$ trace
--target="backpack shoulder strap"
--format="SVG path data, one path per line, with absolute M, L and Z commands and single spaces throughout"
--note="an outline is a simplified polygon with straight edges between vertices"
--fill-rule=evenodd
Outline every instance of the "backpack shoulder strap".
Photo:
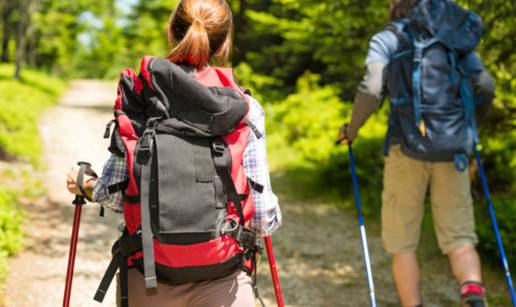
M 397 38 L 400 43 L 400 46 L 407 44 L 411 44 L 411 42 L 406 33 L 406 28 L 408 24 L 408 19 L 401 19 L 399 20 L 391 21 L 385 28 L 385 30 L 392 32 Z

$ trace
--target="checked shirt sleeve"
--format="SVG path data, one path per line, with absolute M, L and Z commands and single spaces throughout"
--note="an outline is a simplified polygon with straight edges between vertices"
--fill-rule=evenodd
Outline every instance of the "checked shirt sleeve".
M 264 136 L 258 139 L 255 134 L 251 133 L 250 139 L 244 154 L 244 168 L 247 176 L 252 180 L 264 186 L 263 194 L 251 189 L 255 207 L 255 213 L 251 221 L 251 227 L 259 236 L 266 236 L 271 234 L 280 227 L 282 220 L 282 214 L 278 203 L 278 199 L 272 190 L 268 164 L 266 148 L 265 125 L 264 111 L 260 104 L 250 96 L 250 120 Z
M 95 184 L 93 191 L 93 201 L 98 203 L 104 207 L 109 209 L 117 213 L 123 213 L 123 196 L 122 192 L 118 192 L 111 194 L 109 193 L 108 188 L 112 185 L 129 180 L 128 171 L 125 157 L 120 157 L 114 154 L 112 154 L 106 162 L 103 168 L 102 175 Z M 121 141 L 117 136 L 117 142 Z M 119 146 L 119 148 L 123 148 L 123 146 Z

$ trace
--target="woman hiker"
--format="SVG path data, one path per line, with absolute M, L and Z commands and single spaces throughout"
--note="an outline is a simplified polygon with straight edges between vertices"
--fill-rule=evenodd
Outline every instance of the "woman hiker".
M 474 219 L 466 152 L 472 148 L 472 141 L 465 142 L 467 148 L 458 155 L 442 156 L 449 146 L 462 145 L 462 136 L 468 127 L 464 122 L 464 100 L 459 104 L 454 104 L 464 93 L 459 82 L 461 74 L 471 82 L 474 96 L 479 97 L 476 112 L 477 122 L 484 117 L 494 98 L 495 89 L 493 80 L 471 48 L 478 44 L 479 34 L 471 41 L 471 33 L 480 33 L 478 16 L 469 14 L 448 0 L 431 1 L 391 0 L 391 25 L 385 30 L 374 35 L 370 43 L 366 61 L 366 72 L 356 94 L 350 123 L 341 128 L 340 139 L 343 144 L 356 140 L 360 128 L 381 104 L 385 94 L 390 96 L 391 108 L 387 140 L 382 199 L 382 240 L 384 248 L 392 255 L 392 269 L 396 286 L 403 306 L 409 307 L 422 306 L 421 279 L 416 253 L 419 241 L 426 192 L 429 184 L 435 230 L 441 252 L 448 256 L 453 274 L 462 287 L 460 292 L 463 306 L 485 306 L 485 290 L 482 284 L 480 260 L 475 247 L 477 240 L 474 227 Z M 418 31 L 424 32 L 423 37 L 439 36 L 441 42 L 430 45 L 418 55 L 413 41 L 419 39 Z M 453 37 L 449 44 L 464 52 L 460 54 L 449 53 L 445 46 L 448 34 L 454 34 L 464 30 L 465 35 Z M 453 14 L 467 14 L 466 30 L 459 26 L 452 30 L 454 20 L 464 20 Z M 419 111 L 413 107 L 418 91 L 422 91 Z M 452 18 L 435 21 L 444 12 Z M 432 148 L 442 148 L 442 153 L 434 154 Z M 416 126 L 414 121 L 417 116 L 422 116 Z M 459 65 L 462 71 L 456 72 L 454 65 Z M 419 65 L 423 66 L 420 71 L 412 70 Z M 415 83 L 415 79 L 422 79 L 424 83 Z M 446 27 L 448 33 L 438 32 Z M 436 28 L 428 26 L 435 22 Z M 461 63 L 455 64 L 455 58 Z
M 228 69 L 213 67 L 210 63 L 223 64 L 227 62 L 232 49 L 233 19 L 230 8 L 224 0 L 182 0 L 172 13 L 168 29 L 168 37 L 173 48 L 166 59 L 144 59 L 139 78 L 134 72 L 126 71 L 122 75 L 116 109 L 118 127 L 112 137 L 111 155 L 105 165 L 100 179 L 85 175 L 81 187 L 77 182 L 77 170 L 70 171 L 67 180 L 69 192 L 78 195 L 86 194 L 92 201 L 126 216 L 126 232 L 139 239 L 136 243 L 145 245 L 145 211 L 142 204 L 141 228 L 136 228 L 131 221 L 140 221 L 139 210 L 135 220 L 128 220 L 127 216 L 133 214 L 134 203 L 144 202 L 151 207 L 150 218 L 153 222 L 153 192 L 159 199 L 159 235 L 154 237 L 155 269 L 148 269 L 146 260 L 152 251 L 128 255 L 140 269 L 129 268 L 127 282 L 128 306 L 176 307 L 181 306 L 217 307 L 224 306 L 246 307 L 256 305 L 251 273 L 255 264 L 250 261 L 255 252 L 256 238 L 272 234 L 280 226 L 282 218 L 277 198 L 272 191 L 266 154 L 264 111 L 259 102 L 237 87 Z M 149 202 L 142 195 L 135 200 L 131 193 L 139 189 L 130 185 L 135 176 L 128 169 L 128 160 L 141 165 L 141 195 L 147 166 L 151 178 Z M 205 264 L 220 253 L 233 255 L 228 261 L 210 266 L 174 267 L 180 262 L 188 263 L 194 261 Z M 133 150 L 136 139 L 135 135 L 126 134 L 123 119 L 129 119 L 139 139 L 136 148 L 136 160 L 126 150 Z M 199 213 L 200 222 L 191 211 L 196 204 L 200 207 L 212 201 L 213 205 Z M 204 249 L 182 258 L 179 254 L 185 254 L 202 245 Z M 152 162 L 145 163 L 144 149 L 150 152 Z M 207 233 L 196 234 L 195 227 L 210 229 Z M 145 136 L 153 136 L 149 147 L 144 146 Z M 153 285 L 151 277 L 157 272 L 158 285 Z M 158 116 L 164 118 L 149 124 L 149 118 Z M 181 235 L 169 234 L 175 231 L 181 225 Z M 159 164 L 158 170 L 151 168 L 152 163 Z M 166 250 L 182 251 L 166 255 Z M 158 172 L 158 179 L 153 179 L 153 172 Z M 126 186 L 114 189 L 124 182 Z M 208 219 L 210 227 L 203 224 Z M 223 164 L 229 160 L 229 166 Z

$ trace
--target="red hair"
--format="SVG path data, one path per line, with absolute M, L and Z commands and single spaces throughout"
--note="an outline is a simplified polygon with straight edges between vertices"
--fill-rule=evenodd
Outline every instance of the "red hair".
M 200 69 L 206 66 L 210 61 L 214 61 L 222 65 L 226 63 L 230 56 L 232 47 L 233 25 L 233 19 L 231 10 L 225 0 L 182 0 L 171 15 L 168 30 L 168 38 L 173 47 L 172 51 L 169 53 L 168 58 L 175 63 L 186 62 L 195 66 Z

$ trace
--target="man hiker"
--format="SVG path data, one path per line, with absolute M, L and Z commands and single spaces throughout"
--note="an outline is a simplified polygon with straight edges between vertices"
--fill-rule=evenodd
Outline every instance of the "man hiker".
M 421 294 L 421 277 L 416 254 L 423 217 L 425 196 L 429 185 L 434 224 L 439 246 L 443 254 L 448 255 L 452 273 L 461 286 L 460 294 L 463 306 L 486 306 L 485 290 L 482 284 L 480 260 L 475 247 L 478 240 L 475 231 L 467 156 L 471 151 L 476 140 L 476 123 L 483 119 L 494 98 L 495 86 L 492 78 L 483 66 L 481 61 L 473 51 L 478 44 L 482 31 L 482 24 L 478 16 L 461 8 L 450 0 L 391 0 L 390 14 L 391 22 L 387 28 L 373 36 L 366 59 L 366 73 L 357 90 L 350 123 L 341 128 L 340 139 L 343 144 L 356 140 L 359 130 L 374 111 L 381 105 L 384 96 L 390 96 L 391 109 L 387 137 L 382 199 L 382 240 L 384 248 L 392 255 L 392 268 L 395 282 L 402 305 L 407 307 L 423 306 Z
M 271 188 L 266 150 L 264 110 L 248 91 L 237 86 L 230 68 L 211 65 L 228 63 L 232 48 L 233 17 L 228 3 L 223 0 L 181 0 L 172 13 L 168 27 L 168 36 L 172 49 L 166 58 L 144 57 L 139 75 L 128 69 L 121 74 L 115 108 L 115 128 L 111 138 L 110 156 L 99 179 L 87 175 L 80 181 L 74 169 L 68 175 L 68 188 L 72 194 L 82 195 L 124 216 L 123 234 L 113 247 L 113 258 L 94 299 L 101 302 L 116 271 L 120 268 L 117 296 L 120 307 L 222 306 L 245 307 L 255 305 L 255 285 L 256 257 L 261 248 L 259 239 L 276 231 L 281 225 L 282 217 L 277 198 Z M 110 134 L 111 123 L 106 130 L 106 139 Z

